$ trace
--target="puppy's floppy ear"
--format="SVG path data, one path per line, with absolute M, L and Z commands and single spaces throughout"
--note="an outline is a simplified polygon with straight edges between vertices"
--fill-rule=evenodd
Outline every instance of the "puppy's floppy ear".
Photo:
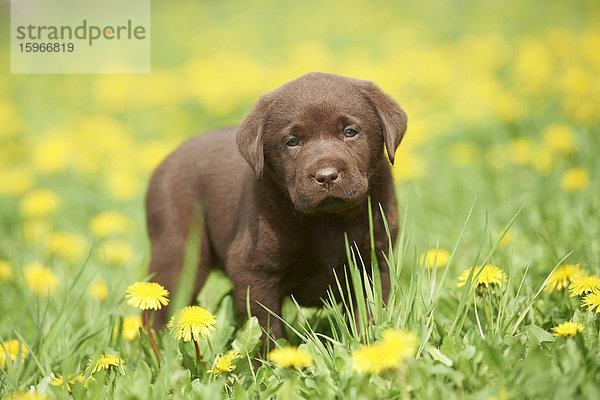
M 268 110 L 272 100 L 270 95 L 266 94 L 261 97 L 242 122 L 236 134 L 236 140 L 239 151 L 253 169 L 256 174 L 258 179 L 262 177 L 264 166 L 263 133 L 266 122 Z
M 407 127 L 407 117 L 405 112 L 395 100 L 380 89 L 373 83 L 368 81 L 364 81 L 364 92 L 378 114 L 383 132 L 383 138 L 390 162 L 394 164 L 395 152 L 403 137 Z

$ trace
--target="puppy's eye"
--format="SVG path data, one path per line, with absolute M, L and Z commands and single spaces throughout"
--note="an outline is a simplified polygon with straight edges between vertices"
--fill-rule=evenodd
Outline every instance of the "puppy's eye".
M 350 138 L 356 136 L 358 133 L 359 132 L 353 129 L 348 128 L 344 130 L 344 136 Z
M 291 138 L 284 144 L 289 147 L 294 147 L 299 145 L 300 143 L 298 139 L 296 138 Z

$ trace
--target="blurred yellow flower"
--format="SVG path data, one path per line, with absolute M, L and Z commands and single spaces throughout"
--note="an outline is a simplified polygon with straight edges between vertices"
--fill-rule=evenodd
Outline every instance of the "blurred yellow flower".
M 553 67 L 555 64 L 553 54 L 549 45 L 546 41 L 524 38 L 516 42 L 518 49 L 517 57 L 514 63 L 514 74 L 517 79 L 520 90 L 535 93 L 539 91 L 552 80 Z
M 516 122 L 520 120 L 525 113 L 526 109 L 525 103 L 515 94 L 504 91 L 499 91 L 492 99 L 492 105 L 495 113 L 501 121 L 510 122 Z
M 105 261 L 112 265 L 128 265 L 134 257 L 134 251 L 131 245 L 127 241 L 121 240 L 106 240 L 98 249 L 97 257 L 101 261 Z
M 24 221 L 23 226 L 23 233 L 25 241 L 31 244 L 44 243 L 46 240 L 47 235 L 51 232 L 52 228 L 52 223 L 47 219 L 29 219 Z
M 151 171 L 158 166 L 161 161 L 173 150 L 175 146 L 171 144 L 156 140 L 152 140 L 141 144 L 139 154 L 141 158 L 140 161 L 140 166 L 143 171 L 147 172 Z
M 107 192 L 113 199 L 121 201 L 132 200 L 138 195 L 140 189 L 139 185 L 141 180 L 134 171 L 130 169 L 118 168 L 114 168 L 109 172 L 108 172 L 105 178 L 105 184 Z
M 66 232 L 51 232 L 48 238 L 47 243 L 48 251 L 52 254 L 60 257 L 70 262 L 74 262 L 80 259 L 85 253 L 87 246 L 85 238 L 80 235 Z
M 512 235 L 512 229 L 509 228 L 504 235 L 500 241 L 499 246 L 499 247 L 504 248 L 508 247 L 511 241 Z
M 552 334 L 555 336 L 570 337 L 574 337 L 578 332 L 582 332 L 584 330 L 584 326 L 579 323 L 567 321 L 553 328 L 554 333 Z
M 121 335 L 124 340 L 131 341 L 135 340 L 139 334 L 139 330 L 142 326 L 142 317 L 139 315 L 132 315 L 123 318 L 122 331 Z
M 0 281 L 9 280 L 12 278 L 13 273 L 11 264 L 6 260 L 0 260 Z
M 402 151 L 402 145 L 396 153 L 395 162 L 392 170 L 394 178 L 399 181 L 407 181 L 420 178 L 424 175 L 426 169 L 424 160 L 412 152 Z
M 588 275 L 579 275 L 571 278 L 571 282 L 569 286 L 569 291 L 570 297 L 581 296 L 590 293 L 595 293 L 600 291 L 600 277 L 596 275 L 586 276 Z
M 493 285 L 501 286 L 506 279 L 506 274 L 499 268 L 490 264 L 488 264 L 483 267 L 483 269 L 477 280 L 476 285 L 477 289 L 488 288 Z M 461 287 L 466 284 L 473 268 L 469 268 L 462 273 L 459 277 L 459 282 L 456 287 Z M 482 267 L 480 266 L 476 266 L 472 276 L 472 279 L 476 277 Z
M 28 218 L 35 218 L 46 217 L 54 214 L 58 208 L 59 202 L 59 197 L 53 191 L 45 189 L 39 189 L 31 192 L 22 199 L 20 203 L 20 210 L 23 217 Z
M 14 362 L 20 354 L 21 362 L 24 362 L 24 358 L 29 352 L 27 348 L 21 343 L 15 339 L 13 340 L 3 342 L 0 346 L 0 368 L 6 368 L 7 364 L 7 359 L 10 358 Z
M 584 168 L 578 167 L 576 168 L 572 168 L 568 170 L 562 175 L 561 180 L 561 188 L 566 192 L 570 193 L 585 189 L 589 186 L 590 181 L 589 172 Z
M 531 140 L 527 138 L 518 138 L 512 140 L 509 144 L 509 151 L 512 162 L 517 165 L 522 166 L 527 165 L 531 163 L 533 158 L 533 144 Z
M 2 179 L 0 179 L 0 195 L 15 196 L 21 195 L 25 192 L 30 189 L 34 182 L 34 176 L 30 169 L 22 168 L 13 168 L 9 169 L 1 170 Z
M 533 149 L 535 156 L 531 159 L 533 167 L 540 173 L 543 174 L 547 174 L 551 171 L 554 166 L 556 162 L 555 155 L 553 151 L 548 147 L 544 145 L 537 146 Z
M 55 386 L 59 386 L 63 390 L 67 390 L 71 393 L 71 385 L 77 382 L 84 382 L 84 377 L 82 374 L 76 375 L 70 374 L 66 377 L 60 375 L 57 377 L 52 376 L 50 383 Z
M 397 368 L 403 363 L 404 359 L 412 356 L 416 350 L 418 340 L 416 335 L 409 331 L 389 329 L 383 332 L 383 337 L 381 342 L 361 347 L 353 352 L 351 359 L 352 366 L 354 371 L 372 374 L 379 374 L 385 370 Z
M 96 300 L 104 301 L 106 298 L 108 293 L 108 289 L 107 284 L 103 281 L 95 281 L 90 284 L 88 292 L 90 297 Z
M 22 128 L 23 123 L 19 115 L 14 102 L 7 98 L 0 100 L 0 121 L 2 121 L 2 124 L 0 124 L 0 137 L 5 137 L 19 132 Z
M 149 309 L 156 310 L 161 309 L 163 305 L 168 305 L 169 301 L 168 297 L 170 293 L 161 285 L 154 282 L 136 282 L 128 287 L 126 293 L 125 297 L 128 298 L 127 304 L 145 311 Z
M 546 127 L 543 133 L 543 144 L 553 151 L 569 154 L 573 151 L 575 143 L 575 136 L 571 127 L 563 124 L 554 124 Z
M 596 291 L 588 294 L 582 299 L 582 307 L 586 306 L 588 307 L 587 311 L 594 311 L 594 307 L 596 313 L 600 313 L 600 291 Z
M 393 329 L 388 329 L 383 332 L 382 339 L 382 343 L 387 346 L 391 346 L 398 355 L 404 358 L 414 356 L 418 342 L 418 338 L 412 331 Z
M 13 393 L 9 399 L 10 400 L 48 400 L 49 398 L 45 395 L 34 390 L 31 390 L 27 392 L 17 392 Z
M 481 157 L 481 150 L 474 144 L 469 142 L 461 141 L 463 142 L 458 142 L 452 145 L 449 150 L 450 158 L 453 163 L 458 165 L 469 166 L 475 165 L 479 161 Z
M 420 264 L 425 266 L 430 269 L 434 267 L 434 265 L 438 268 L 445 267 L 448 263 L 450 257 L 450 253 L 446 250 L 438 248 L 432 248 L 421 254 L 420 260 Z
M 132 221 L 122 214 L 114 211 L 107 211 L 109 212 L 104 212 L 97 215 L 90 221 L 90 230 L 94 236 L 102 238 L 113 235 L 122 235 L 130 232 L 131 228 L 133 225 Z
M 50 131 L 43 135 L 37 140 L 33 142 L 31 153 L 31 165 L 35 170 L 45 174 L 50 174 L 59 172 L 64 170 L 68 167 L 70 156 L 74 151 L 71 141 L 64 133 L 56 131 Z
M 73 162 L 73 169 L 84 176 L 94 176 L 107 166 L 111 166 L 116 158 L 134 154 L 136 150 L 131 134 L 125 128 L 121 123 L 107 114 L 108 115 L 93 115 L 83 120 L 79 121 L 71 129 L 78 134 L 74 139 L 74 147 L 78 150 L 72 154 Z M 102 141 L 97 139 L 102 137 Z
M 241 356 L 237 351 L 233 350 L 226 354 L 219 356 L 217 360 L 213 369 L 207 370 L 207 373 L 211 373 L 215 376 L 217 376 L 224 372 L 231 372 L 235 367 L 233 361 L 241 357 Z
M 38 262 L 27 265 L 24 269 L 25 281 L 30 290 L 36 295 L 41 296 L 49 293 L 53 293 L 59 284 L 58 279 L 52 270 Z
M 299 370 L 310 367 L 313 362 L 312 356 L 307 352 L 294 346 L 283 347 L 274 349 L 269 353 L 268 358 L 269 360 L 274 362 L 278 367 L 283 368 L 293 367 L 297 370 Z
M 103 75 L 99 75 L 97 79 L 94 80 L 94 89 L 93 91 L 97 102 L 101 105 L 103 109 L 107 109 L 115 112 L 130 107 L 134 102 L 130 101 L 133 96 L 132 80 L 125 75 L 105 74 Z
M 170 330 L 171 335 L 177 339 L 186 342 L 193 340 L 198 341 L 201 335 L 204 338 L 208 337 L 211 333 L 211 331 L 215 331 L 216 317 L 204 308 L 197 306 L 187 306 L 175 313 L 167 325 Z
M 585 275 L 585 270 L 579 266 L 581 264 L 565 264 L 557 267 L 550 277 L 544 289 L 545 292 L 551 293 L 555 290 L 561 291 L 568 287 L 570 281 L 577 277 Z
M 100 354 L 96 360 L 89 359 L 88 368 L 93 364 L 93 369 L 92 367 L 91 374 L 92 374 L 101 369 L 105 369 L 109 371 L 119 369 L 124 374 L 124 362 L 120 359 L 119 355 L 109 354 Z

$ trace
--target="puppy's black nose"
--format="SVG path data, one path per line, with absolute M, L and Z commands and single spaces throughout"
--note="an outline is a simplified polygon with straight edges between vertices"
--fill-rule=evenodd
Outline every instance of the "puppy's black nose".
M 325 167 L 327 168 L 322 168 L 317 171 L 314 176 L 317 183 L 323 186 L 328 186 L 334 184 L 337 180 L 339 176 L 339 171 L 332 167 Z

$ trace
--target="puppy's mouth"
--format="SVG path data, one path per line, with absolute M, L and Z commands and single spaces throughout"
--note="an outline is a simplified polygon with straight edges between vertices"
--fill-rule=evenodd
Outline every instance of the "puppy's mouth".
M 358 206 L 359 202 L 355 200 L 348 200 L 333 196 L 328 196 L 323 199 L 319 202 L 312 208 L 302 211 L 308 214 L 324 213 L 329 214 L 340 214 L 348 211 Z
M 349 179 L 339 179 L 339 181 L 327 187 L 321 184 L 317 185 L 313 179 L 301 179 L 297 184 L 289 185 L 292 190 L 289 190 L 290 198 L 296 209 L 306 214 L 345 214 L 352 213 L 354 209 L 359 209 L 365 201 L 368 194 L 368 182 L 366 178 L 356 174 Z

